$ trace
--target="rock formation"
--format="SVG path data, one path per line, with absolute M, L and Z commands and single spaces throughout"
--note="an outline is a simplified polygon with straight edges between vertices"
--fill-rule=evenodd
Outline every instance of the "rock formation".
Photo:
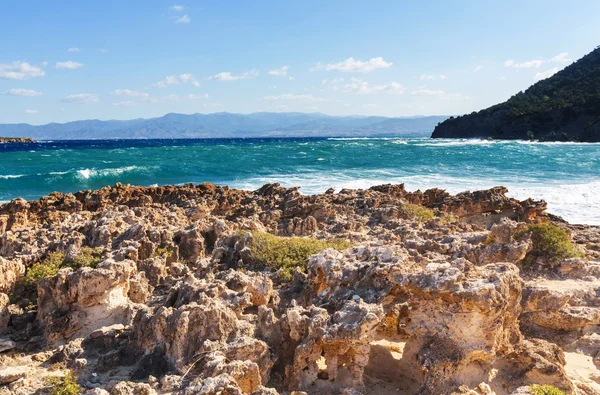
M 510 199 L 504 187 L 452 195 L 440 189 L 410 192 L 401 185 L 384 185 L 365 190 L 345 190 L 310 196 L 271 183 L 252 193 L 209 184 L 145 188 L 120 185 L 65 195 L 56 193 L 30 203 L 18 198 L 0 208 L 0 394 L 42 392 L 72 376 L 87 394 L 440 394 L 527 394 L 531 385 L 551 385 L 567 393 L 600 394 L 600 340 L 600 231 L 596 227 L 572 226 L 545 213 L 545 202 Z M 567 231 L 579 252 L 549 268 L 526 264 L 529 255 L 536 247 L 528 225 L 549 221 Z M 291 240 L 348 240 L 348 246 L 320 249 L 285 272 L 294 255 L 277 264 L 260 258 L 256 235 L 265 232 Z M 55 267 L 31 284 L 25 282 L 52 257 Z M 413 215 L 415 206 L 431 214 L 425 219 Z

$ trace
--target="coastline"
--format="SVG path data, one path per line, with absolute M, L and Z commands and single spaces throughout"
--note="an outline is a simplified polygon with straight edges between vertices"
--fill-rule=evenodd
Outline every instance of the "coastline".
M 10 388 L 33 392 L 47 386 L 41 378 L 49 365 L 58 363 L 60 373 L 75 375 L 83 387 L 117 391 L 143 390 L 160 393 L 189 390 L 206 385 L 223 385 L 239 393 L 272 395 L 300 389 L 319 395 L 342 391 L 384 394 L 461 393 L 459 388 L 489 389 L 498 394 L 516 394 L 534 384 L 550 384 L 565 391 L 600 389 L 587 365 L 600 350 L 596 341 L 600 312 L 596 290 L 600 288 L 600 227 L 571 225 L 545 212 L 547 203 L 530 199 L 518 200 L 507 197 L 505 187 L 452 195 L 440 189 L 410 192 L 401 185 L 384 185 L 304 196 L 296 189 L 268 183 L 254 192 L 206 184 L 157 187 L 137 187 L 123 184 L 71 194 L 54 193 L 34 202 L 17 199 L 0 207 L 0 340 L 3 360 L 16 379 Z M 544 244 L 545 232 L 565 245 L 559 251 Z M 477 367 L 477 382 L 473 382 L 473 362 Z M 550 368 L 540 375 L 539 362 Z

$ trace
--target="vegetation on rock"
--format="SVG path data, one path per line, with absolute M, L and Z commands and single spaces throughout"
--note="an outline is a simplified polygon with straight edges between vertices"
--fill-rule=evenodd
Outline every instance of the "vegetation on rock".
M 421 222 L 426 222 L 434 218 L 435 216 L 434 212 L 427 208 L 417 204 L 406 204 L 401 208 L 411 217 L 417 219 Z
M 553 386 L 549 385 L 539 385 L 535 384 L 537 385 L 531 385 L 530 387 L 530 391 L 532 395 L 565 395 L 567 394 L 563 391 Z
M 548 222 L 531 224 L 514 235 L 515 239 L 521 239 L 525 234 L 530 233 L 532 240 L 533 247 L 522 262 L 528 264 L 535 262 L 539 258 L 543 259 L 552 266 L 557 266 L 565 259 L 581 255 L 573 246 L 570 235 L 564 230 L 559 227 Z
M 281 276 L 283 280 L 291 280 L 293 272 L 297 266 L 304 272 L 306 268 L 306 261 L 310 256 L 320 252 L 327 248 L 331 248 L 341 251 L 353 246 L 349 241 L 342 239 L 321 240 L 313 238 L 301 237 L 283 237 L 261 232 L 251 232 L 252 236 L 251 247 L 253 260 L 257 263 L 276 270 L 281 269 Z
M 64 377 L 51 377 L 47 378 L 47 382 L 54 388 L 50 391 L 50 395 L 76 395 L 82 393 L 81 389 L 72 373 L 68 372 Z

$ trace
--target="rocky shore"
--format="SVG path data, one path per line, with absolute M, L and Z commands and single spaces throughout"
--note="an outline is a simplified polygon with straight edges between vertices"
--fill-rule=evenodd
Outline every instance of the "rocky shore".
M 57 394 L 270 394 L 600 394 L 600 227 L 571 225 L 547 213 L 545 201 L 509 199 L 505 187 L 453 195 L 439 189 L 409 192 L 401 185 L 383 185 L 364 190 L 328 191 L 321 195 L 302 196 L 298 189 L 269 184 L 256 191 L 241 191 L 209 184 L 146 188 L 120 185 L 72 194 L 55 193 L 36 201 L 15 200 L 0 206 L 0 394 L 52 393 Z
M 35 141 L 34 140 L 30 138 L 12 137 L 0 137 L 0 144 L 7 143 L 32 143 Z

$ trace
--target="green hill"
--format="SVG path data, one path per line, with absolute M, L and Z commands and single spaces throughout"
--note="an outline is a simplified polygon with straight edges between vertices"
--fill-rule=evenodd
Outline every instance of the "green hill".
M 451 117 L 437 126 L 432 134 L 432 138 L 466 138 L 523 139 L 537 139 L 545 141 L 567 141 L 600 142 L 600 47 L 597 47 L 594 51 L 551 77 L 538 82 L 523 92 L 518 93 L 505 102 L 477 112 L 455 118 Z

